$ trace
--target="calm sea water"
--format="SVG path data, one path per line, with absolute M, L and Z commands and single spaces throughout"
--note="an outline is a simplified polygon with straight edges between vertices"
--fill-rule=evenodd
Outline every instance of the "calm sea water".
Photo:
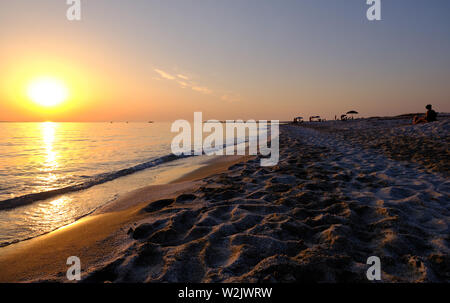
M 152 184 L 161 183 L 160 176 L 172 171 L 178 172 L 205 164 L 209 157 L 178 158 L 171 155 L 170 146 L 174 134 L 170 132 L 171 123 L 46 123 L 0 123 L 0 247 L 46 233 L 73 222 L 79 218 L 116 199 L 122 194 Z M 243 142 L 246 138 L 238 138 L 238 142 Z
M 170 153 L 170 143 L 172 136 L 169 124 L 153 123 L 58 123 L 47 122 L 43 123 L 0 123 L 0 201 L 27 194 L 41 192 L 81 183 L 92 177 L 130 167 Z

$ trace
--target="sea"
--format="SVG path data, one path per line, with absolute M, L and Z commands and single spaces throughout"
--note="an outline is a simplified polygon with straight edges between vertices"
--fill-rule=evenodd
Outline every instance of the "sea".
M 171 132 L 171 123 L 128 123 L 124 122 L 86 123 L 26 122 L 28 123 L 0 123 L 0 247 L 12 244 L 44 234 L 71 223 L 114 201 L 122 194 L 150 185 L 167 183 L 170 179 L 161 176 L 175 176 L 169 171 L 187 171 L 203 165 L 209 160 L 207 156 L 176 156 L 171 153 L 171 142 L 176 134 Z M 245 144 L 249 137 L 236 139 L 235 144 Z

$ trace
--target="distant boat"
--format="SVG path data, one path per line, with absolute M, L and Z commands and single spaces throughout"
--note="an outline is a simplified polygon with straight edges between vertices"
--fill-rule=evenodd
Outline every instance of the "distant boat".
M 148 121 L 148 123 L 154 123 L 154 121 Z

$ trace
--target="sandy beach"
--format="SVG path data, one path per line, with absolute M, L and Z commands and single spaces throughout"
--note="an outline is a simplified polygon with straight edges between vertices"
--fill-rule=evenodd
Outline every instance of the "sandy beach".
M 437 122 L 412 126 L 410 120 L 379 118 L 280 126 L 280 162 L 275 167 L 261 167 L 258 157 L 225 157 L 165 185 L 150 186 L 130 193 L 75 223 L 43 236 L 0 249 L 0 282 L 49 281 L 66 282 L 66 258 L 77 255 L 82 260 L 82 282 L 366 282 L 367 258 L 375 255 L 381 258 L 383 282 L 450 282 L 450 251 L 449 247 L 450 201 L 449 163 L 450 119 L 444 118 Z

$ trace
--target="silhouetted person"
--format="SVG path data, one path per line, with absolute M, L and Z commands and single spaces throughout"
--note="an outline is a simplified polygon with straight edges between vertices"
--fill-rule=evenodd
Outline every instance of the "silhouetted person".
M 413 119 L 413 124 L 415 124 L 431 122 L 437 121 L 437 113 L 432 109 L 432 105 L 430 104 L 429 103 L 426 107 L 427 111 L 425 115 L 426 116 L 418 117 L 420 116 L 415 116 Z

